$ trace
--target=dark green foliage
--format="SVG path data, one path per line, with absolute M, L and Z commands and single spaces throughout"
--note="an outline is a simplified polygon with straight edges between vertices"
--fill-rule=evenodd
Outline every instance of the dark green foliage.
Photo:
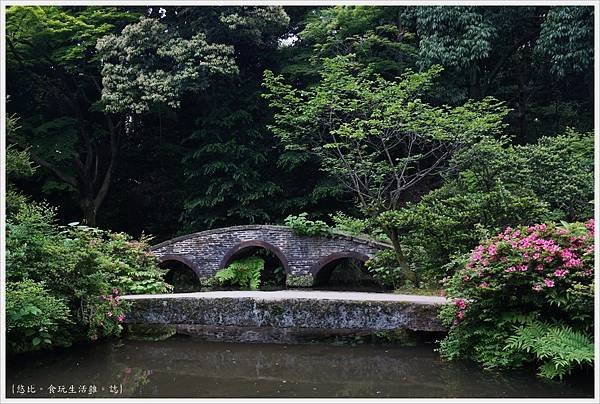
M 9 98 L 8 109 L 20 115 L 22 130 L 7 140 L 27 149 L 32 160 L 41 167 L 36 176 L 36 192 L 61 199 L 61 209 L 80 209 L 78 216 L 91 225 L 95 225 L 96 215 L 110 187 L 119 149 L 125 142 L 121 141 L 123 122 L 121 117 L 102 113 L 99 104 L 101 80 L 98 68 L 100 64 L 95 51 L 96 40 L 137 19 L 137 14 L 111 7 L 37 7 L 14 6 L 7 9 L 7 73 L 9 77 L 7 91 Z
M 318 82 L 325 60 L 352 54 L 361 66 L 391 82 L 408 68 L 424 70 L 440 62 L 445 68 L 436 81 L 422 91 L 421 98 L 432 105 L 464 103 L 469 97 L 478 100 L 490 94 L 513 108 L 508 120 L 510 133 L 518 133 L 517 142 L 528 143 L 545 134 L 562 133 L 567 125 L 580 131 L 592 129 L 593 85 L 591 49 L 593 12 L 591 7 L 567 6 L 480 7 L 348 6 L 320 7 L 166 7 L 166 16 L 144 7 L 11 7 L 7 10 L 7 38 L 8 110 L 22 116 L 22 132 L 9 135 L 9 142 L 21 144 L 40 167 L 31 178 L 19 180 L 19 186 L 37 200 L 45 198 L 58 207 L 58 216 L 65 221 L 81 220 L 120 230 L 138 235 L 144 230 L 163 240 L 179 233 L 241 223 L 280 222 L 289 214 L 305 210 L 322 219 L 337 210 L 350 211 L 349 195 L 341 184 L 328 173 L 321 171 L 319 159 L 302 151 L 286 150 L 266 129 L 274 116 L 261 98 L 261 82 L 264 69 L 282 73 L 296 88 L 306 89 Z M 126 51 L 116 39 L 124 40 L 123 27 L 136 32 L 141 15 L 152 29 L 165 25 L 169 33 L 145 44 L 153 55 L 134 54 L 137 68 L 141 59 L 149 65 L 140 69 L 155 78 L 158 70 L 169 72 L 170 89 L 144 86 L 144 80 L 124 82 L 120 107 L 133 109 L 143 92 L 147 95 L 141 106 L 153 112 L 132 116 L 102 113 L 101 92 L 115 93 L 115 81 L 127 76 L 107 73 L 103 84 L 97 40 L 108 35 L 113 46 L 100 48 L 111 57 L 103 62 L 129 69 L 118 62 Z M 175 55 L 171 51 L 194 41 L 210 55 L 234 48 L 235 67 L 228 63 L 226 71 L 238 70 L 237 75 L 198 75 L 185 63 L 187 52 Z M 439 179 L 423 182 L 405 199 L 414 201 L 438 184 Z M 193 95 L 185 92 L 193 87 L 206 89 Z M 165 57 L 157 57 L 156 48 L 164 49 Z
M 568 74 L 584 72 L 589 69 L 593 61 L 593 31 L 589 28 L 593 26 L 594 15 L 592 6 L 584 7 L 569 6 L 571 7 L 554 7 L 550 9 L 545 17 L 536 46 L 536 51 L 541 55 L 549 58 L 550 71 L 563 79 Z
M 542 137 L 535 145 L 522 146 L 517 148 L 517 153 L 525 158 L 525 165 L 530 173 L 521 184 L 529 188 L 542 200 L 548 204 L 556 220 L 584 220 L 593 216 L 594 182 L 594 133 L 581 133 L 569 128 L 564 133 L 553 136 Z M 514 171 L 509 174 L 516 175 Z
M 408 7 L 404 14 L 407 27 L 415 32 L 419 43 L 417 64 L 423 68 L 440 63 L 447 69 L 435 97 L 448 102 L 460 102 L 468 97 L 476 99 L 492 94 L 508 103 L 513 110 L 510 116 L 511 132 L 517 133 L 519 142 L 533 141 L 541 134 L 563 131 L 568 124 L 580 130 L 591 130 L 593 105 L 589 103 L 590 87 L 593 83 L 592 54 L 593 11 L 591 7 L 558 7 L 536 6 L 504 7 L 454 6 L 436 6 L 432 7 Z
M 32 164 L 30 157 L 27 151 L 17 149 L 13 144 L 6 147 L 6 155 L 5 170 L 7 179 L 6 183 L 7 187 L 6 192 L 6 215 L 10 216 L 16 213 L 27 201 L 27 197 L 20 192 L 15 186 L 15 182 L 27 177 L 31 177 L 35 172 L 35 168 Z M 8 137 L 13 136 L 18 130 L 18 118 L 15 114 L 6 118 L 6 129 Z

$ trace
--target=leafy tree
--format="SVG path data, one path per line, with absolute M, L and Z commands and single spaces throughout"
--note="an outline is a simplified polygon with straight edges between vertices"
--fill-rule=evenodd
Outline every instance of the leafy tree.
M 231 47 L 219 44 L 209 44 L 203 33 L 198 33 L 190 39 L 184 39 L 167 29 L 165 25 L 155 19 L 142 17 L 138 23 L 127 25 L 119 35 L 107 35 L 99 39 L 96 46 L 101 61 L 102 71 L 102 101 L 106 111 L 115 113 L 124 111 L 137 114 L 149 111 L 155 104 L 175 108 L 179 107 L 182 91 L 198 92 L 209 87 L 211 76 L 217 74 L 236 74 L 237 69 L 232 58 L 233 51 Z
M 443 64 L 448 74 L 443 81 L 449 85 L 442 97 L 453 97 L 456 102 L 468 97 L 476 99 L 493 94 L 515 110 L 511 115 L 511 125 L 519 135 L 519 141 L 524 142 L 534 140 L 540 132 L 564 130 L 564 126 L 556 127 L 567 111 L 561 111 L 569 106 L 577 108 L 586 118 L 584 122 L 579 119 L 570 125 L 577 124 L 580 130 L 590 130 L 592 105 L 573 100 L 581 100 L 592 80 L 592 55 L 593 9 L 589 7 L 512 7 L 436 6 L 411 8 L 406 12 L 407 25 L 416 31 L 419 42 L 419 58 L 417 63 L 423 68 L 436 64 Z M 543 106 L 554 109 L 552 115 L 543 110 Z
M 54 180 L 47 180 L 44 186 L 47 191 L 56 190 L 75 195 L 85 221 L 91 225 L 95 224 L 97 211 L 104 201 L 111 183 L 116 164 L 120 138 L 123 130 L 123 120 L 107 112 L 102 112 L 97 105 L 100 89 L 98 62 L 94 49 L 97 39 L 135 18 L 132 14 L 113 8 L 96 8 L 27 7 L 15 6 L 7 9 L 8 75 L 11 79 L 7 89 L 10 99 L 9 108 L 14 107 L 24 119 L 25 124 L 18 136 L 11 136 L 8 141 L 27 148 L 32 160 L 53 175 Z
M 507 112 L 505 107 L 489 98 L 481 102 L 470 102 L 458 107 L 434 107 L 422 101 L 420 95 L 441 69 L 434 68 L 422 73 L 407 72 L 397 81 L 389 81 L 358 64 L 350 56 L 340 56 L 325 60 L 320 83 L 304 91 L 285 83 L 282 77 L 266 71 L 264 84 L 269 91 L 265 96 L 276 111 L 272 131 L 289 149 L 315 154 L 321 161 L 323 170 L 331 174 L 353 193 L 359 205 L 368 216 L 375 216 L 386 211 L 398 209 L 406 200 L 408 191 L 418 183 L 444 171 L 450 157 L 458 150 L 481 136 L 497 134 L 503 129 L 502 119 Z M 393 244 L 400 265 L 407 267 L 396 230 L 391 226 L 385 230 Z M 406 267 L 406 275 L 411 274 Z
M 568 6 L 566 7 L 553 7 L 547 13 L 538 38 L 536 42 L 536 51 L 549 59 L 550 71 L 562 79 L 569 74 L 584 72 L 591 67 L 593 60 L 593 32 L 592 28 L 594 15 L 592 7 L 584 7 Z
M 402 73 L 406 68 L 415 67 L 417 52 L 417 46 L 414 33 L 410 32 L 403 18 L 405 7 L 340 6 L 315 9 L 307 15 L 304 29 L 298 33 L 304 47 L 310 47 L 312 51 L 310 58 L 312 68 L 319 69 L 321 59 L 334 57 L 340 55 L 354 54 L 359 61 L 387 78 L 392 78 Z
M 553 212 L 553 217 L 558 220 L 574 221 L 586 219 L 593 216 L 594 185 L 594 138 L 593 133 L 581 133 L 569 128 L 564 133 L 553 136 L 547 136 L 540 138 L 536 144 L 517 147 L 517 153 L 523 156 L 529 175 L 520 185 L 530 188 L 540 199 L 548 203 Z
M 29 177 L 34 174 L 35 168 L 31 162 L 29 154 L 25 151 L 17 150 L 13 145 L 9 145 L 6 149 L 6 160 L 5 164 L 6 176 L 6 215 L 10 216 L 16 213 L 27 201 L 27 197 L 20 192 L 15 185 L 15 182 L 22 178 Z M 18 118 L 15 114 L 6 118 L 6 125 L 7 137 L 12 137 L 18 129 Z
M 229 74 L 237 71 L 231 57 L 231 48 L 207 43 L 201 33 L 188 40 L 164 32 L 166 28 L 156 20 L 146 19 L 125 28 L 119 37 L 111 33 L 138 16 L 126 10 L 89 8 L 67 9 L 53 7 L 14 7 L 7 17 L 10 22 L 8 27 L 15 70 L 31 72 L 41 81 L 48 75 L 52 78 L 48 89 L 36 88 L 48 102 L 56 102 L 60 108 L 54 119 L 46 116 L 44 124 L 24 128 L 24 135 L 10 140 L 23 146 L 33 145 L 30 151 L 33 160 L 52 172 L 62 184 L 53 186 L 76 194 L 86 223 L 94 226 L 98 210 L 104 201 L 114 179 L 120 153 L 129 146 L 128 141 L 134 131 L 140 128 L 134 121 L 136 114 L 147 112 L 153 107 L 175 107 L 184 89 L 192 92 L 206 89 L 211 74 L 222 73 Z M 43 58 L 35 57 L 42 50 Z M 123 65 L 124 58 L 131 59 Z M 39 110 L 39 104 L 32 107 Z
M 179 124 L 191 128 L 192 132 L 183 134 L 185 155 L 182 161 L 185 199 L 181 219 L 181 231 L 186 232 L 213 227 L 245 223 L 270 223 L 282 221 L 287 215 L 307 209 L 322 216 L 344 203 L 337 200 L 341 190 L 335 182 L 318 171 L 318 161 L 309 155 L 285 151 L 266 127 L 272 115 L 261 95 L 261 80 L 264 69 L 275 69 L 282 61 L 278 39 L 286 33 L 290 19 L 282 7 L 182 7 L 167 10 L 166 21 L 186 37 L 200 27 L 211 41 L 229 44 L 235 48 L 235 60 L 240 72 L 237 76 L 223 77 L 216 80 L 207 92 L 190 101 L 178 117 Z M 296 181 L 300 175 L 305 181 Z
M 440 63 L 445 69 L 427 96 L 437 103 L 459 104 L 470 98 L 479 99 L 491 95 L 506 102 L 513 110 L 509 115 L 510 130 L 518 134 L 518 142 L 531 142 L 542 134 L 562 132 L 567 125 L 583 131 L 593 128 L 593 106 L 592 102 L 593 74 L 591 63 L 593 9 L 589 7 L 529 7 L 423 6 L 414 7 L 336 6 L 309 10 L 297 25 L 294 45 L 282 50 L 284 61 L 281 72 L 300 87 L 317 81 L 322 58 L 355 53 L 360 61 L 389 79 L 401 74 L 407 67 L 424 69 Z

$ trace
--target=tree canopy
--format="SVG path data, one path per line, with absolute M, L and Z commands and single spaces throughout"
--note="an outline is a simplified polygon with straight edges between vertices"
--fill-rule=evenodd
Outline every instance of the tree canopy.
M 417 154 L 409 158 L 401 144 L 396 145 L 398 163 L 385 169 L 385 160 L 372 160 L 365 172 L 376 174 L 367 188 L 377 185 L 405 163 L 415 164 L 426 147 L 445 144 L 435 152 L 443 153 L 448 143 L 432 130 L 434 121 L 446 126 L 448 136 L 475 129 L 459 114 L 475 114 L 503 106 L 507 111 L 502 132 L 512 143 L 525 145 L 572 128 L 583 133 L 593 125 L 592 7 L 578 6 L 475 7 L 355 6 L 314 7 L 244 6 L 210 7 L 34 7 L 12 6 L 7 8 L 7 111 L 18 116 L 21 130 L 7 138 L 14 152 L 26 150 L 38 168 L 33 176 L 18 179 L 17 186 L 37 199 L 57 204 L 59 217 L 69 221 L 77 220 L 138 234 L 145 230 L 163 239 L 179 233 L 232 224 L 282 221 L 287 215 L 305 211 L 323 219 L 337 210 L 359 215 L 352 191 L 339 180 L 342 167 L 322 163 L 334 142 L 319 142 L 298 136 L 322 133 L 344 135 L 347 155 L 356 160 L 369 131 L 407 133 L 410 124 L 429 137 Z M 387 207 L 399 208 L 440 185 L 440 164 L 412 190 L 387 199 Z M 263 83 L 265 70 L 273 72 L 270 82 L 282 92 L 281 104 L 297 128 L 283 127 L 276 108 L 270 108 Z M 327 105 L 335 105 L 336 120 L 329 129 L 322 117 Z M 396 123 L 412 117 L 410 110 L 423 119 L 396 128 Z M 492 125 L 472 115 L 473 124 Z M 397 110 L 386 98 L 398 96 Z M 419 90 L 407 96 L 409 82 Z M 281 127 L 274 135 L 269 127 Z M 315 150 L 314 144 L 330 146 Z

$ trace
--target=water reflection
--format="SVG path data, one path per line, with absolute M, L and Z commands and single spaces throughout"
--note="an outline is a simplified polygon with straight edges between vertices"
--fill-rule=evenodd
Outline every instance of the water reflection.
M 48 385 L 98 385 L 96 397 L 402 397 L 524 397 L 580 397 L 593 396 L 592 385 L 585 389 L 537 379 L 529 372 L 513 372 L 495 373 L 484 371 L 470 363 L 443 363 L 431 347 L 398 347 L 378 345 L 358 346 L 247 344 L 205 342 L 194 338 L 176 337 L 162 342 L 140 342 L 128 341 L 121 344 L 106 343 L 43 356 L 28 362 L 9 363 L 7 382 L 9 396 L 18 397 L 17 393 L 11 392 L 11 386 L 33 384 L 46 389 L 37 391 L 36 397 L 53 396 L 46 391 Z M 89 397 L 85 394 L 58 394 L 54 396 Z M 109 386 L 118 386 L 119 390 L 116 394 Z

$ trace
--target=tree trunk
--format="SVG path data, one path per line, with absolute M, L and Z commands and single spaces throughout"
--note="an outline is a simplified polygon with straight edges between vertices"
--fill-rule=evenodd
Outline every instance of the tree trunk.
M 419 285 L 418 279 L 416 275 L 410 268 L 405 258 L 399 239 L 398 233 L 395 229 L 391 228 L 385 228 L 385 230 L 392 243 L 392 244 L 397 261 L 405 280 L 411 281 L 414 287 L 418 287 Z
M 480 79 L 478 70 L 478 66 L 474 65 L 471 69 L 470 74 L 470 98 L 477 100 L 482 97 L 481 81 Z
M 80 200 L 80 207 L 82 211 L 83 215 L 83 221 L 85 225 L 92 227 L 96 227 L 96 216 L 97 214 L 95 205 L 93 200 L 89 198 L 84 198 Z

